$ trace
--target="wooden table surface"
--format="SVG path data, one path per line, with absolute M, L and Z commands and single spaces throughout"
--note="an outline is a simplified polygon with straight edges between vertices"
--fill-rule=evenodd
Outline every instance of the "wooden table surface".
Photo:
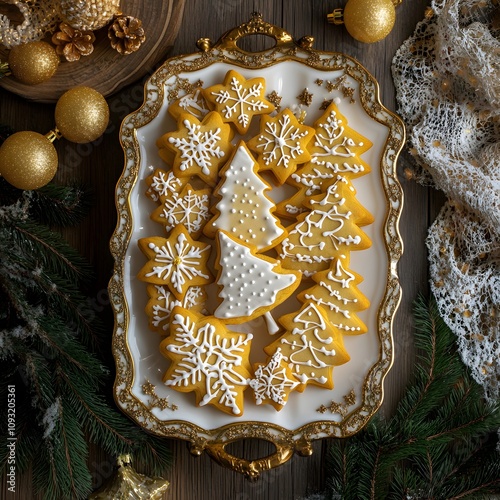
M 359 43 L 352 39 L 343 28 L 326 24 L 326 13 L 346 3 L 341 1 L 313 0 L 285 0 L 270 2 L 259 0 L 187 0 L 184 17 L 176 43 L 169 56 L 194 52 L 196 40 L 203 36 L 216 40 L 223 32 L 248 20 L 252 11 L 261 11 L 265 20 L 282 27 L 296 38 L 309 34 L 315 38 L 314 47 L 320 50 L 344 52 L 360 61 L 379 80 L 382 101 L 389 109 L 396 110 L 395 94 L 390 71 L 391 61 L 397 49 L 413 31 L 417 22 L 423 18 L 428 0 L 405 0 L 398 8 L 395 28 L 386 40 L 370 45 Z M 114 189 L 123 167 L 123 155 L 118 139 L 118 131 L 122 119 L 141 105 L 143 82 L 138 82 L 107 99 L 111 112 L 111 124 L 98 145 L 76 145 L 63 140 L 56 143 L 61 164 L 55 181 L 62 183 L 80 182 L 88 185 L 94 192 L 93 207 L 89 216 L 79 227 L 65 231 L 65 236 L 93 265 L 97 274 L 94 293 L 101 298 L 112 272 L 113 262 L 107 245 L 116 223 Z M 215 464 L 206 455 L 196 458 L 191 456 L 184 441 L 171 441 L 174 460 L 172 467 L 163 474 L 172 483 L 164 499 L 187 500 L 218 500 L 301 499 L 322 489 L 325 481 L 324 458 L 329 440 L 315 442 L 313 455 L 307 458 L 297 456 L 281 467 L 263 474 L 258 482 L 251 483 L 241 476 Z M 389 416 L 403 392 L 414 362 L 412 304 L 419 293 L 427 293 L 427 262 L 424 242 L 427 228 L 434 218 L 441 203 L 439 194 L 406 179 L 403 172 L 410 160 L 405 151 L 400 158 L 398 168 L 399 178 L 404 190 L 405 207 L 400 226 L 406 250 L 398 266 L 404 295 L 394 323 L 395 363 L 385 382 L 385 398 L 381 412 Z M 0 123 L 9 124 L 14 130 L 32 130 L 44 133 L 52 128 L 54 107 L 50 105 L 31 103 L 6 91 L 0 90 Z M 96 449 L 88 459 L 97 483 L 109 474 L 110 458 Z M 273 451 L 268 444 L 245 442 L 232 451 L 247 458 L 257 458 Z M 28 475 L 18 479 L 18 492 L 14 497 L 24 500 L 32 498 L 30 479 Z M 106 306 L 103 316 L 108 325 L 106 342 L 111 342 L 113 323 L 111 310 Z

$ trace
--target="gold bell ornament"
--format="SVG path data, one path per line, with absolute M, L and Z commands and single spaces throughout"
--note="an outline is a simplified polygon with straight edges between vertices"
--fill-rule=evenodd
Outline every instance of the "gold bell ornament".
M 8 182 L 18 189 L 29 190 L 37 189 L 49 183 L 56 173 L 58 165 L 58 155 L 53 144 L 54 140 L 63 137 L 72 142 L 85 143 L 94 141 L 104 133 L 109 121 L 109 109 L 105 99 L 100 93 L 89 87 L 76 87 L 63 94 L 57 103 L 55 111 L 55 129 L 44 135 L 35 132 L 27 131 L 18 132 L 10 136 L 5 140 L 0 148 L 0 175 Z
M 169 482 L 159 477 L 149 477 L 135 471 L 131 464 L 131 460 L 130 455 L 121 455 L 117 460 L 118 469 L 113 477 L 98 490 L 89 496 L 89 500 L 159 500 L 162 496 L 169 486 Z
M 401 0 L 349 0 L 343 9 L 334 9 L 333 12 L 327 15 L 328 22 L 334 24 L 339 25 L 344 24 L 347 30 L 352 37 L 361 42 L 368 43 L 374 43 L 384 39 L 391 31 L 394 25 L 396 17 L 395 7 L 403 2 Z

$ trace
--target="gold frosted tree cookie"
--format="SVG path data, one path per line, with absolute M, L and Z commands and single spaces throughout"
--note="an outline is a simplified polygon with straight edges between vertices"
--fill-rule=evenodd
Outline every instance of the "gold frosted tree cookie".
M 288 363 L 293 374 L 301 384 L 297 389 L 300 393 L 304 390 L 306 385 L 310 384 L 329 389 L 333 389 L 333 367 L 346 363 L 350 358 L 344 347 L 341 333 L 329 321 L 323 309 L 312 302 L 306 302 L 299 311 L 283 316 L 279 321 L 286 330 L 285 334 L 264 349 L 266 353 L 270 355 L 280 348 L 284 360 Z
M 224 122 L 233 124 L 239 133 L 243 135 L 247 132 L 252 120 L 253 116 L 257 115 L 268 114 L 274 111 L 274 105 L 265 98 L 265 78 L 258 78 L 246 79 L 240 74 L 233 70 L 229 70 L 226 75 L 223 84 L 215 85 L 203 90 L 203 95 L 208 103 L 221 115 Z
M 355 191 L 351 183 L 341 176 L 336 182 L 328 187 L 327 192 L 310 198 L 305 204 L 311 211 L 307 213 L 303 213 L 298 217 L 297 222 L 288 228 L 288 237 L 279 244 L 279 255 L 285 268 L 297 269 L 307 273 L 312 273 L 329 268 L 332 259 L 349 250 L 362 250 L 368 248 L 371 244 L 371 240 L 359 227 L 373 222 L 373 216 L 355 199 Z
M 177 306 L 172 312 L 170 327 L 170 335 L 160 343 L 160 350 L 163 355 L 170 359 L 171 363 L 163 379 L 165 384 L 180 392 L 195 392 L 196 402 L 200 407 L 209 404 L 231 415 L 241 416 L 243 412 L 243 392 L 248 386 L 248 382 L 251 377 L 251 367 L 248 359 L 251 345 L 252 334 L 238 333 L 228 330 L 224 324 L 212 316 L 203 316 Z
M 260 132 L 248 142 L 248 148 L 257 153 L 261 171 L 270 170 L 274 175 L 279 185 L 283 184 L 290 175 L 296 171 L 298 164 L 304 163 L 310 160 L 311 156 L 307 149 L 308 145 L 313 138 L 315 132 L 313 128 L 301 124 L 288 108 L 273 117 L 269 116 L 262 116 L 260 126 Z
M 370 302 L 362 293 L 357 286 L 363 279 L 360 275 L 349 269 L 349 255 L 346 253 L 333 260 L 330 269 L 314 274 L 313 279 L 316 285 L 300 293 L 297 298 L 302 302 L 312 301 L 324 309 L 331 323 L 344 334 L 362 334 L 367 332 L 367 327 L 354 312 L 366 310 L 370 306 Z
M 259 251 L 264 251 L 276 245 L 287 235 L 278 218 L 273 215 L 276 206 L 264 193 L 272 188 L 258 174 L 258 165 L 242 140 L 235 149 L 233 154 L 220 173 L 221 180 L 214 193 L 220 200 L 214 207 L 215 216 L 205 225 L 204 233 L 211 238 L 215 238 L 216 232 L 221 229 L 227 231 L 234 237 L 254 247 Z
M 190 286 L 197 286 L 210 283 L 212 279 L 207 263 L 210 253 L 211 245 L 193 240 L 183 225 L 177 225 L 167 238 L 157 237 L 140 238 L 138 242 L 139 247 L 149 260 L 137 275 L 139 279 L 149 283 L 167 286 L 177 299 L 181 301 Z
M 172 167 L 175 175 L 181 178 L 198 177 L 211 186 L 215 185 L 219 168 L 227 159 L 232 150 L 230 139 L 231 130 L 229 126 L 223 122 L 220 115 L 216 112 L 211 112 L 205 116 L 201 122 L 195 117 L 189 114 L 182 114 L 179 118 L 177 131 L 164 134 L 157 142 L 160 152 L 164 149 L 172 151 L 175 155 Z
M 284 360 L 280 347 L 271 357 L 267 364 L 258 364 L 254 365 L 255 373 L 254 378 L 249 381 L 249 385 L 254 391 L 255 401 L 257 405 L 266 404 L 271 404 L 278 412 L 284 407 L 288 399 L 289 393 L 299 386 L 299 382 L 294 376 L 288 365 Z
M 298 183 L 303 185 L 314 186 L 323 191 L 340 175 L 349 179 L 355 178 L 368 174 L 371 170 L 370 166 L 359 157 L 372 147 L 372 143 L 366 138 L 348 126 L 347 119 L 339 111 L 333 102 L 314 124 L 315 134 L 314 139 L 309 146 L 309 151 L 312 159 L 302 167 L 293 175 L 293 179 Z

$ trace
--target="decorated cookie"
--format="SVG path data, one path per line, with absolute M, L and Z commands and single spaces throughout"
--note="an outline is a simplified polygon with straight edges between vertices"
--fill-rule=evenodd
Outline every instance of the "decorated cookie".
M 372 147 L 372 143 L 366 138 L 348 126 L 347 120 L 339 111 L 335 103 L 331 103 L 317 122 L 313 123 L 316 133 L 314 139 L 310 144 L 309 151 L 312 159 L 296 173 L 295 179 L 300 182 L 312 182 L 318 185 L 324 184 L 340 175 L 350 179 L 365 175 L 371 171 L 370 166 L 359 157 Z
M 209 185 L 215 185 L 217 179 L 219 167 L 226 161 L 232 150 L 232 146 L 230 142 L 230 127 L 224 124 L 219 113 L 211 112 L 205 116 L 202 122 L 190 114 L 181 114 L 178 120 L 178 130 L 163 135 L 157 142 L 160 151 L 164 148 L 174 152 L 173 169 L 175 175 L 181 178 L 188 178 L 192 176 L 197 176 Z
M 349 269 L 349 257 L 346 253 L 333 260 L 330 269 L 316 273 L 313 277 L 316 285 L 300 293 L 297 298 L 303 303 L 311 301 L 322 307 L 325 311 L 331 323 L 344 334 L 362 334 L 367 332 L 367 327 L 354 312 L 365 310 L 369 307 L 370 302 L 361 292 L 357 286 L 363 279 L 360 275 Z
M 260 164 L 260 171 L 270 170 L 274 175 L 279 185 L 283 184 L 290 175 L 297 169 L 297 165 L 309 161 L 311 156 L 306 147 L 313 138 L 315 132 L 313 128 L 300 124 L 289 108 L 273 117 L 264 115 L 261 119 L 260 133 L 249 141 L 248 146 L 251 150 L 257 153 Z
M 161 203 L 161 198 L 169 198 L 178 194 L 181 190 L 185 182 L 176 177 L 172 171 L 166 171 L 162 169 L 156 169 L 151 175 L 146 178 L 146 183 L 148 187 L 146 191 L 146 195 L 156 202 Z
M 256 249 L 234 238 L 228 233 L 224 231 L 219 231 L 216 239 L 218 252 L 215 266 L 218 272 L 216 281 L 220 288 L 219 295 L 221 301 L 214 313 L 215 317 L 227 323 L 239 323 L 253 319 L 266 313 L 289 297 L 300 283 L 300 273 L 283 269 L 278 261 L 269 257 L 256 254 Z
M 196 239 L 201 233 L 210 216 L 209 210 L 211 189 L 206 189 L 194 190 L 189 183 L 183 187 L 179 193 L 174 196 L 167 197 L 163 197 L 161 205 L 151 213 L 151 219 L 165 226 L 167 232 L 171 230 L 179 224 L 183 224 L 191 236 Z
M 242 140 L 231 157 L 220 173 L 221 180 L 214 193 L 220 200 L 215 206 L 214 211 L 215 215 L 205 227 L 204 233 L 211 238 L 215 238 L 217 230 L 225 230 L 236 238 L 260 251 L 264 251 L 273 247 L 287 235 L 278 218 L 273 215 L 275 205 L 264 193 L 271 188 L 258 174 L 258 165 Z
M 257 364 L 254 366 L 255 370 L 254 378 L 249 381 L 249 385 L 254 391 L 255 401 L 257 405 L 266 404 L 271 404 L 278 412 L 284 407 L 288 399 L 289 393 L 295 389 L 300 383 L 294 376 L 288 365 L 284 360 L 281 351 L 279 347 L 272 356 L 267 364 Z
M 210 404 L 222 411 L 234 416 L 241 416 L 243 412 L 243 392 L 248 386 L 248 382 L 251 377 L 251 367 L 248 360 L 252 335 L 229 331 L 224 324 L 212 316 L 205 317 L 177 306 L 172 312 L 170 334 L 160 345 L 160 352 L 172 361 L 163 379 L 165 384 L 180 392 L 195 392 L 196 402 L 199 406 Z
M 373 216 L 355 199 L 355 191 L 351 183 L 341 176 L 335 183 L 329 186 L 326 193 L 310 198 L 305 204 L 311 211 L 300 215 L 295 224 L 287 228 L 289 235 L 280 245 L 279 254 L 284 266 L 291 269 L 296 269 L 309 273 L 327 269 L 334 258 L 349 250 L 362 250 L 368 248 L 372 242 L 359 226 L 366 225 L 373 222 Z
M 211 275 L 207 267 L 207 263 L 210 253 L 211 245 L 193 240 L 183 225 L 177 225 L 167 238 L 157 237 L 142 238 L 138 240 L 139 247 L 149 260 L 145 266 L 138 272 L 138 278 L 143 281 L 154 284 L 167 286 L 178 300 L 182 300 L 189 287 L 203 285 L 212 282 Z
M 265 82 L 264 78 L 254 78 L 246 80 L 243 76 L 234 70 L 230 70 L 226 75 L 223 84 L 218 84 L 203 90 L 203 95 L 208 103 L 221 115 L 224 122 L 233 124 L 238 132 L 243 135 L 247 132 L 254 115 L 270 114 L 274 109 L 274 105 L 265 98 Z
M 203 310 L 207 295 L 203 287 L 195 286 L 188 288 L 183 298 L 179 301 L 167 287 L 159 285 L 148 285 L 147 288 L 149 299 L 145 309 L 149 319 L 149 326 L 152 330 L 164 335 L 168 334 L 170 322 L 170 316 L 174 307 L 180 306 L 186 309 L 199 312 Z
M 350 358 L 344 347 L 341 333 L 329 321 L 323 309 L 311 301 L 303 305 L 299 311 L 283 316 L 279 321 L 286 330 L 285 334 L 265 348 L 265 352 L 270 355 L 280 348 L 284 360 L 288 363 L 294 376 L 302 385 L 296 388 L 301 392 L 309 384 L 329 389 L 333 389 L 333 367 L 346 363 Z
M 177 120 L 182 114 L 188 113 L 200 120 L 202 120 L 210 110 L 203 96 L 201 89 L 198 88 L 173 102 L 168 109 L 169 113 Z

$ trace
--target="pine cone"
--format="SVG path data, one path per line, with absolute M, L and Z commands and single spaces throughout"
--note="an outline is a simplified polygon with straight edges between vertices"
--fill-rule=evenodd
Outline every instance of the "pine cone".
M 52 37 L 52 42 L 56 47 L 56 53 L 59 55 L 63 55 L 68 62 L 74 62 L 79 60 L 81 56 L 89 56 L 94 50 L 93 44 L 96 39 L 92 31 L 82 31 L 73 28 L 66 23 L 62 22 L 59 26 L 60 31 L 56 32 Z
M 108 36 L 111 42 L 111 46 L 121 54 L 126 55 L 138 50 L 146 38 L 142 22 L 138 19 L 132 16 L 120 16 L 113 22 L 108 31 Z

